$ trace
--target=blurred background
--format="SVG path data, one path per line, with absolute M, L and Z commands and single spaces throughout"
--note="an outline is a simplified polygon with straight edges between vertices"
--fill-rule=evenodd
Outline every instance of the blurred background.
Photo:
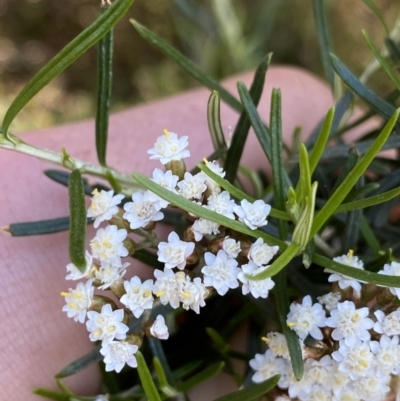
M 195 86 L 196 82 L 173 63 L 150 46 L 135 31 L 127 19 L 134 18 L 161 36 L 198 64 L 204 71 L 219 79 L 237 72 L 254 69 L 264 54 L 273 51 L 273 63 L 295 64 L 323 77 L 311 0 L 136 0 L 128 15 L 117 25 L 115 33 L 114 78 L 112 110 L 166 96 Z M 66 44 L 98 17 L 100 0 L 0 0 L 0 114 L 1 118 L 18 92 L 31 77 Z M 96 77 L 96 49 L 92 48 L 31 101 L 15 122 L 14 131 L 30 130 L 91 117 L 94 113 Z M 327 0 L 327 4 L 334 51 L 356 74 L 360 74 L 373 58 L 361 34 L 361 29 L 365 29 L 377 45 L 382 46 L 385 32 L 378 19 L 362 0 Z M 391 29 L 400 12 L 400 0 L 375 0 Z M 375 75 L 370 84 L 380 91 L 386 92 L 384 73 Z

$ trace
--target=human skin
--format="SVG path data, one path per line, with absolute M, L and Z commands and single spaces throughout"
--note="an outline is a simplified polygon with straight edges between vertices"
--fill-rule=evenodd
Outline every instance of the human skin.
M 74 287 L 75 283 L 65 281 L 65 267 L 68 262 L 68 235 L 64 232 L 45 236 L 13 238 L 5 234 L 0 236 L 0 268 L 2 280 L 2 291 L 0 297 L 1 334 L 0 339 L 0 393 L 15 401 L 39 400 L 31 392 L 34 387 L 56 388 L 53 375 L 70 362 L 92 349 L 85 326 L 71 320 L 61 311 L 64 301 L 59 292 Z M 138 106 L 112 115 L 110 121 L 108 164 L 126 173 L 136 171 L 150 175 L 153 169 L 161 165 L 155 161 L 150 161 L 146 152 L 166 128 L 181 135 L 189 135 L 189 147 L 192 155 L 187 164 L 189 168 L 204 157 L 212 153 L 212 146 L 207 128 L 206 109 L 209 90 L 198 89 L 186 93 L 145 105 Z M 22 154 L 0 150 L 1 191 L 0 226 L 5 226 L 10 223 L 56 218 L 68 214 L 68 198 L 66 188 L 54 183 L 44 176 L 43 171 L 54 166 Z M 301 126 L 303 135 L 308 135 L 333 104 L 331 93 L 324 83 L 305 71 L 290 67 L 272 66 L 267 74 L 266 87 L 259 106 L 260 115 L 268 122 L 271 88 L 281 88 L 283 103 L 283 133 L 285 142 L 289 142 L 296 126 Z M 96 163 L 94 140 L 94 121 L 86 121 L 19 135 L 26 142 L 57 151 L 64 147 L 71 156 L 90 162 Z M 78 394 L 94 395 L 98 393 L 99 376 L 96 367 L 92 367 L 65 381 Z M 242 163 L 248 167 L 269 169 L 254 133 L 250 133 Z M 206 386 L 193 392 L 194 399 L 207 401 L 233 390 L 228 381 L 223 385 L 214 381 Z M 238 115 L 223 104 L 222 109 L 222 123 L 226 133 L 228 126 L 235 127 Z M 225 86 L 236 94 L 235 83 L 240 79 L 249 87 L 252 74 L 243 74 L 226 81 Z M 127 277 L 134 275 L 149 275 L 149 269 L 134 261 L 128 270 Z M 88 237 L 94 234 L 89 230 Z

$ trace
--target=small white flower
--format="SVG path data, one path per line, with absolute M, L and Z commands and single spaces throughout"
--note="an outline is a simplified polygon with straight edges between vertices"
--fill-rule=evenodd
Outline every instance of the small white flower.
M 281 358 L 277 358 L 272 352 L 271 350 L 267 350 L 264 354 L 256 354 L 254 359 L 250 360 L 249 364 L 252 369 L 256 371 L 251 380 L 255 383 L 260 383 L 270 378 L 275 375 L 283 373 L 286 369 L 285 368 L 285 360 Z
M 343 385 L 335 394 L 334 392 L 334 398 L 333 396 L 332 401 L 360 401 L 360 398 L 356 393 L 353 388 L 352 388 L 348 386 L 344 387 Z M 341 372 L 344 376 L 343 372 Z
M 151 155 L 150 158 L 152 160 L 159 160 L 164 165 L 173 160 L 180 160 L 185 158 L 190 157 L 190 152 L 186 148 L 188 145 L 188 136 L 183 136 L 179 139 L 176 133 L 170 132 L 164 129 L 164 135 L 157 138 L 154 148 L 149 149 L 147 153 Z
M 86 284 L 78 283 L 76 289 L 69 289 L 69 292 L 67 293 L 62 292 L 61 295 L 65 297 L 66 305 L 61 309 L 66 312 L 68 317 L 71 317 L 83 324 L 85 319 L 87 310 L 90 306 L 92 302 L 93 296 L 94 287 L 92 285 L 92 280 L 88 280 Z
M 371 351 L 369 341 L 363 342 L 358 339 L 349 347 L 343 338 L 339 343 L 339 350 L 332 352 L 332 358 L 338 362 L 338 369 L 343 372 L 348 374 L 352 380 L 358 380 L 358 378 L 365 376 L 374 369 L 374 355 Z
M 389 275 L 396 276 L 400 276 L 400 263 L 394 262 L 389 263 L 391 264 L 386 264 L 384 265 L 384 269 L 379 271 L 378 274 Z M 400 288 L 390 287 L 389 288 L 390 292 L 398 298 L 400 298 Z
M 287 318 L 287 323 L 290 328 L 295 331 L 298 336 L 302 339 L 305 339 L 309 335 L 318 340 L 322 340 L 323 336 L 319 327 L 325 327 L 325 312 L 321 304 L 317 303 L 313 304 L 310 296 L 305 296 L 303 300 L 302 304 L 292 303 Z
M 111 219 L 118 211 L 118 205 L 124 197 L 124 195 L 115 195 L 113 190 L 106 191 L 101 189 L 100 194 L 96 188 L 92 193 L 93 196 L 91 201 L 91 205 L 88 209 L 87 213 L 87 217 L 95 218 L 94 223 L 94 227 L 97 228 L 101 222 Z
M 147 191 L 144 193 L 137 192 L 132 195 L 133 202 L 129 202 L 124 205 L 124 210 L 126 211 L 123 216 L 130 224 L 130 229 L 136 229 L 146 227 L 150 222 L 162 220 L 164 216 L 162 212 L 160 212 L 161 206 L 159 203 L 154 200 L 154 195 L 151 191 Z
M 242 288 L 242 293 L 245 295 L 251 293 L 254 298 L 267 298 L 270 290 L 274 287 L 275 283 L 273 281 L 270 277 L 262 280 L 248 280 L 244 275 L 249 275 L 254 276 L 260 273 L 268 268 L 269 266 L 258 267 L 254 262 L 250 261 L 249 264 L 242 265 L 242 271 L 240 271 L 238 275 L 238 279 L 243 283 Z
M 208 188 L 212 193 L 216 192 L 217 193 L 221 192 L 221 187 L 216 182 L 203 172 L 202 171 L 195 175 L 202 177 L 200 178 L 204 179 L 204 181 Z M 223 169 L 219 165 L 217 161 L 213 161 L 211 162 L 206 162 L 207 167 L 213 172 L 223 178 L 226 174 Z
M 118 229 L 118 227 L 114 225 L 108 225 L 105 229 L 101 228 L 97 230 L 96 236 L 91 240 L 90 244 L 93 256 L 103 262 L 107 262 L 115 266 L 121 266 L 121 257 L 128 256 L 128 250 L 124 247 L 123 242 L 127 236 L 127 231 L 124 229 Z
M 225 191 L 219 193 L 213 193 L 208 197 L 207 202 L 207 208 L 231 219 L 236 219 L 233 212 L 235 205 L 236 207 L 234 200 L 231 199 L 229 192 Z
M 237 279 L 238 275 L 242 270 L 236 266 L 238 265 L 237 260 L 229 258 L 225 251 L 219 250 L 217 256 L 207 251 L 204 256 L 206 265 L 202 269 L 201 271 L 204 275 L 204 282 L 205 286 L 211 286 L 215 288 L 220 295 L 225 295 L 229 288 L 237 288 L 239 284 Z
M 257 200 L 253 203 L 248 202 L 247 200 L 243 199 L 240 206 L 236 205 L 234 208 L 234 211 L 238 217 L 240 221 L 246 224 L 250 229 L 255 230 L 256 228 L 264 226 L 268 223 L 266 219 L 272 207 L 261 200 Z
M 153 172 L 153 181 L 164 188 L 176 194 L 176 188 L 179 177 L 173 174 L 171 170 L 168 170 L 165 172 L 157 168 Z M 165 208 L 168 206 L 169 202 L 161 198 L 157 195 L 153 193 L 155 200 L 159 202 L 160 208 Z
M 200 313 L 200 307 L 205 306 L 205 298 L 207 291 L 205 285 L 201 282 L 201 278 L 197 277 L 192 281 L 190 280 L 189 276 L 185 276 L 184 280 L 182 280 L 183 285 L 182 285 L 180 293 L 180 302 L 182 303 L 182 307 L 187 310 L 190 308 L 198 314 Z M 179 273 L 184 274 L 183 271 Z M 179 274 L 177 272 L 176 276 Z
M 385 381 L 380 378 L 378 378 L 371 374 L 370 376 L 360 378 L 353 383 L 353 387 L 356 393 L 360 399 L 371 401 L 381 401 L 385 400 L 388 392 L 390 391 L 390 387 L 387 385 L 390 379 L 390 376 L 386 377 Z
M 95 278 L 103 284 L 97 288 L 104 290 L 108 288 L 124 276 L 126 272 L 126 268 L 131 264 L 129 263 L 124 263 L 120 266 L 115 266 L 105 261 L 95 273 Z
M 122 296 L 120 300 L 122 304 L 123 304 L 132 311 L 133 315 L 137 318 L 141 316 L 145 309 L 152 309 L 154 299 L 152 295 L 153 285 L 153 280 L 147 280 L 142 283 L 139 277 L 135 276 L 129 281 L 125 281 L 124 286 L 126 293 Z
M 98 395 L 94 401 L 108 401 L 108 397 L 104 395 Z
M 331 390 L 329 390 L 320 385 L 314 385 L 310 391 L 306 399 L 306 401 L 332 401 L 332 395 Z
M 205 235 L 212 234 L 217 235 L 219 232 L 219 224 L 202 218 L 199 218 L 199 219 L 195 221 L 191 228 L 192 232 L 194 233 L 195 239 L 196 241 L 200 241 L 203 237 Z
M 180 293 L 181 283 L 177 279 L 172 269 L 164 268 L 164 271 L 158 270 L 154 270 L 154 275 L 156 279 L 154 283 L 153 290 L 153 294 L 160 299 L 160 302 L 164 305 L 170 303 L 171 307 L 175 309 L 179 307 L 180 297 Z
M 277 332 L 271 332 L 266 335 L 266 337 L 262 339 L 267 343 L 268 347 L 276 357 L 282 357 L 286 359 L 290 360 L 290 357 L 287 342 L 285 337 L 284 334 Z
M 340 292 L 331 292 L 317 298 L 319 302 L 320 303 L 325 306 L 325 309 L 330 312 L 331 310 L 336 309 L 339 302 L 340 302 L 341 296 Z
M 241 251 L 241 245 L 240 241 L 237 241 L 227 236 L 228 237 L 225 237 L 222 244 L 222 248 L 227 254 L 230 258 L 236 258 L 239 254 Z
M 187 199 L 194 199 L 199 200 L 202 196 L 204 191 L 206 191 L 207 187 L 204 182 L 204 179 L 200 176 L 195 175 L 194 177 L 190 172 L 185 172 L 184 179 L 178 182 L 178 194 Z
M 357 339 L 365 341 L 370 339 L 370 333 L 367 331 L 374 326 L 374 322 L 368 317 L 369 313 L 369 309 L 367 307 L 356 309 L 354 303 L 350 301 L 345 301 L 342 303 L 338 303 L 337 308 L 331 311 L 331 316 L 326 319 L 326 325 L 335 329 L 331 333 L 332 338 L 336 341 L 343 339 L 347 346 L 351 346 L 355 343 Z
M 337 273 L 333 272 L 328 269 L 324 269 L 324 272 L 333 273 L 329 276 L 328 281 L 331 282 L 338 282 L 339 288 L 343 289 L 351 287 L 355 290 L 357 294 L 360 294 L 361 289 L 361 285 L 359 280 Z M 364 269 L 362 260 L 361 262 L 358 257 L 353 255 L 353 251 L 351 249 L 347 255 L 341 255 L 343 256 L 332 258 L 335 262 L 356 268 L 362 270 Z
M 77 280 L 85 278 L 89 278 L 91 276 L 91 272 L 93 265 L 93 258 L 91 254 L 87 251 L 85 253 L 86 268 L 82 273 L 79 269 L 79 268 L 72 263 L 69 263 L 66 267 L 66 271 L 70 273 L 66 276 L 66 280 Z
M 400 335 L 400 311 L 399 309 L 386 316 L 384 312 L 380 310 L 375 311 L 374 314 L 376 316 L 377 320 L 375 323 L 373 328 L 375 332 L 389 336 Z
M 254 262 L 258 266 L 268 265 L 268 263 L 275 255 L 279 250 L 279 246 L 271 246 L 264 242 L 263 238 L 258 238 L 256 242 L 251 245 L 248 255 L 248 259 Z
M 150 332 L 153 337 L 164 340 L 168 339 L 169 335 L 168 327 L 166 326 L 164 317 L 162 315 L 158 315 L 156 319 L 150 329 Z
M 88 319 L 86 323 L 87 329 L 90 333 L 89 337 L 91 341 L 102 341 L 103 345 L 108 343 L 115 339 L 121 340 L 126 338 L 126 332 L 130 329 L 122 322 L 124 318 L 124 310 L 120 309 L 113 311 L 110 304 L 102 305 L 101 313 L 94 311 L 89 311 L 87 314 Z
M 186 258 L 192 254 L 194 250 L 195 244 L 190 242 L 181 241 L 177 233 L 171 232 L 168 237 L 168 242 L 160 242 L 158 245 L 158 251 L 157 253 L 159 261 L 165 263 L 165 267 L 171 269 L 175 267 L 181 270 L 185 268 L 186 264 Z
M 114 370 L 119 373 L 126 364 L 131 367 L 137 367 L 137 363 L 136 359 L 134 355 L 138 350 L 138 346 L 130 344 L 124 341 L 112 341 L 102 346 L 100 352 L 104 357 L 105 368 L 106 372 Z
M 382 335 L 380 341 L 380 342 L 375 341 L 371 341 L 370 346 L 371 350 L 375 355 L 376 364 L 377 368 L 376 375 L 378 377 L 382 377 L 390 375 L 392 373 L 398 373 L 400 362 L 400 352 L 399 337 L 395 336 L 392 338 L 387 337 L 389 336 Z

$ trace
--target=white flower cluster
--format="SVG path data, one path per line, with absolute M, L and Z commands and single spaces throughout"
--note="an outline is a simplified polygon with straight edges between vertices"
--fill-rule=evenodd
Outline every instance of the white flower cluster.
M 279 396 L 289 400 L 312 401 L 316 400 L 343 401 L 384 401 L 391 390 L 390 386 L 393 376 L 400 374 L 400 309 L 389 302 L 386 312 L 377 308 L 379 304 L 373 301 L 363 307 L 360 298 L 362 287 L 359 281 L 334 273 L 329 277 L 329 281 L 334 282 L 342 290 L 352 288 L 351 296 L 353 300 L 341 300 L 344 293 L 332 292 L 318 298 L 319 302 L 313 304 L 310 296 L 304 296 L 302 303 L 292 303 L 287 318 L 287 325 L 298 335 L 304 358 L 304 376 L 300 381 L 296 380 L 292 371 L 288 347 L 284 335 L 280 333 L 269 333 L 262 339 L 269 345 L 265 354 L 256 354 L 249 364 L 255 372 L 252 379 L 256 383 L 261 382 L 277 374 L 282 375 L 278 384 L 283 393 Z M 351 252 L 333 260 L 362 270 L 363 263 Z M 381 274 L 395 274 L 400 264 L 393 262 L 384 266 Z M 318 341 L 315 347 L 307 346 L 304 341 L 309 335 Z M 396 289 L 392 288 L 392 294 L 397 295 Z
M 86 268 L 83 273 L 71 262 L 67 267 L 67 279 L 72 280 L 88 279 L 86 283 L 79 282 L 76 288 L 62 293 L 66 301 L 63 310 L 76 321 L 86 324 L 90 340 L 102 342 L 101 350 L 107 370 L 121 371 L 125 364 L 136 367 L 135 354 L 141 341 L 136 338 L 145 335 L 166 340 L 169 335 L 164 317 L 159 315 L 154 322 L 146 323 L 150 316 L 143 313 L 152 309 L 156 299 L 162 304 L 176 308 L 180 307 L 200 313 L 211 290 L 223 296 L 229 290 L 241 286 L 243 294 L 251 293 L 255 297 L 266 298 L 274 283 L 271 278 L 250 282 L 245 275 L 255 275 L 267 269 L 269 263 L 279 250 L 277 246 L 269 246 L 260 238 L 253 244 L 246 240 L 247 251 L 243 251 L 241 241 L 220 233 L 224 228 L 213 222 L 198 217 L 187 231 L 195 241 L 182 241 L 174 231 L 169 234 L 167 241 L 159 241 L 154 231 L 154 222 L 162 220 L 164 216 L 160 209 L 167 207 L 170 203 L 150 191 L 132 193 L 132 202 L 124 202 L 123 209 L 119 207 L 124 195 L 114 195 L 114 191 L 95 190 L 86 216 L 93 218 L 97 231 L 90 243 L 91 252 L 86 252 Z M 182 171 L 174 174 L 172 162 L 178 162 L 189 156 L 187 137 L 178 138 L 177 134 L 164 130 L 164 134 L 148 152 L 152 159 L 158 160 L 168 168 L 165 172 L 157 168 L 153 172 L 153 181 L 168 190 L 230 219 L 237 219 L 253 229 L 266 225 L 270 207 L 261 200 L 251 203 L 244 200 L 238 206 L 228 192 L 222 190 L 220 186 L 203 172 L 194 175 Z M 154 278 L 143 281 L 137 276 L 124 280 L 128 264 L 122 260 L 137 248 L 149 247 L 157 251 L 158 261 L 164 264 L 164 270 L 154 270 Z M 129 321 L 144 317 L 142 332 L 135 333 L 136 339 L 129 332 Z M 111 291 L 118 299 L 120 308 L 104 295 L 94 295 L 94 289 Z M 205 162 L 215 174 L 224 177 L 225 173 L 217 162 Z M 143 237 L 142 243 L 138 243 L 130 237 L 130 232 Z M 99 228 L 101 224 L 112 219 L 112 224 Z M 213 241 L 219 245 L 212 250 L 209 246 Z

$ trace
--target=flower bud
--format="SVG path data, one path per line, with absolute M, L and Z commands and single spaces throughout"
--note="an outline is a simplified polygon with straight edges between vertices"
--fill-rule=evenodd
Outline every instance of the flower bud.
M 179 177 L 179 181 L 184 179 L 184 175 L 186 171 L 186 167 L 185 163 L 182 158 L 181 160 L 173 160 L 165 164 L 165 168 L 167 172 L 167 170 L 171 170 L 173 174 Z
M 126 293 L 124 285 L 124 280 L 121 278 L 120 278 L 113 282 L 113 283 L 110 287 L 111 290 L 115 295 L 119 300 L 123 295 L 127 294 Z
M 377 293 L 377 286 L 374 284 L 370 283 L 366 283 L 362 286 L 361 295 L 361 303 L 363 304 L 367 304 L 372 300 L 374 299 Z
M 107 297 L 100 295 L 94 295 L 91 304 L 88 310 L 95 311 L 99 313 L 101 313 L 102 307 L 107 304 L 110 304 L 113 310 L 118 308 L 117 307 L 114 301 Z
M 246 258 L 248 257 L 248 254 L 252 245 L 252 244 L 249 240 L 245 239 L 240 241 L 241 245 L 241 251 L 239 254 L 239 256 Z
M 378 287 L 377 290 L 376 299 L 377 297 L 377 303 L 385 306 L 391 303 L 395 298 L 395 296 L 390 292 L 389 288 L 385 287 Z
M 208 250 L 212 253 L 217 254 L 219 250 L 221 250 L 223 247 L 224 238 L 222 237 L 217 237 L 219 238 L 215 238 L 209 242 L 208 246 Z
M 169 335 L 168 327 L 167 327 L 165 323 L 165 319 L 162 315 L 158 315 L 156 319 L 157 320 L 150 320 L 146 322 L 143 328 L 144 331 L 147 336 L 151 338 L 155 338 L 164 340 L 168 339 Z
M 143 342 L 143 335 L 138 332 L 133 332 L 135 333 L 128 334 L 125 339 L 124 341 L 132 345 L 137 345 L 139 349 L 140 348 Z
M 119 209 L 117 214 L 116 214 L 111 218 L 110 223 L 111 225 L 115 225 L 119 228 L 117 229 L 124 229 L 128 231 L 128 232 L 132 232 L 133 231 L 130 227 L 130 223 L 126 220 L 123 217 L 124 211 L 121 209 Z
M 191 230 L 191 226 L 184 231 L 183 237 L 184 241 L 189 242 L 195 242 L 195 237 L 193 231 Z
M 196 248 L 195 248 L 191 255 L 189 255 L 186 259 L 186 268 L 195 266 L 199 263 L 200 257 L 200 253 L 198 249 Z
M 137 245 L 134 240 L 129 237 L 127 237 L 123 242 L 124 247 L 128 250 L 130 256 L 134 255 L 134 254 L 137 249 Z

